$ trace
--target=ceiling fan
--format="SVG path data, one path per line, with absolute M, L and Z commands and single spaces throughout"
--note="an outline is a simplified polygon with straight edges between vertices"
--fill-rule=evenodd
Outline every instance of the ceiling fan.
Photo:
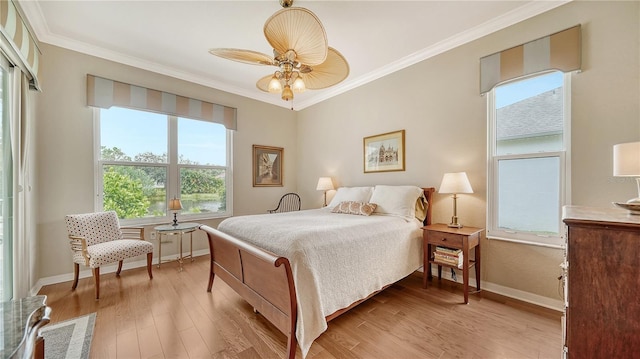
M 349 66 L 345 58 L 336 50 L 328 46 L 328 41 L 323 25 L 315 14 L 307 9 L 299 7 L 291 7 L 293 0 L 279 0 L 283 8 L 268 18 L 264 25 L 264 35 L 273 49 L 273 57 L 260 52 L 248 50 L 229 48 L 216 48 L 208 50 L 212 54 L 230 60 L 256 65 L 270 65 L 280 68 L 272 74 L 259 79 L 256 84 L 257 88 L 263 91 L 273 93 L 280 93 L 283 100 L 288 101 L 293 99 L 294 92 L 299 93 L 309 89 L 323 89 L 334 85 L 344 80 L 349 75 Z

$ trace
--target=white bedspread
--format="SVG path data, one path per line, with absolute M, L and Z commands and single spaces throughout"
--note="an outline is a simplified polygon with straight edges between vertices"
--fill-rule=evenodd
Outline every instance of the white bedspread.
M 422 265 L 422 238 L 421 223 L 417 220 L 410 221 L 397 217 L 377 215 L 365 216 L 332 213 L 327 208 L 284 213 L 231 217 L 219 224 L 219 230 L 289 259 L 292 267 L 298 301 L 298 314 L 296 336 L 304 358 L 315 339 L 328 328 L 325 317 L 412 273 Z

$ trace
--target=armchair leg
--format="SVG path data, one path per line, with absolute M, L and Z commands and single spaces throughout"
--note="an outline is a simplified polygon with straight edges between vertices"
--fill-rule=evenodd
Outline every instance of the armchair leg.
M 120 259 L 118 266 L 118 268 L 116 272 L 116 276 L 120 276 L 121 271 L 123 263 L 122 259 L 121 261 Z
M 97 301 L 99 299 L 100 287 L 100 270 L 98 266 L 97 268 L 93 268 L 93 274 L 95 283 L 95 287 L 96 299 Z
M 152 270 L 152 266 L 153 252 L 149 252 L 151 253 L 147 253 L 147 266 L 148 274 L 150 279 L 153 279 Z
M 78 263 L 74 263 L 74 280 L 72 286 L 72 291 L 76 289 L 78 283 L 79 273 L 79 265 Z

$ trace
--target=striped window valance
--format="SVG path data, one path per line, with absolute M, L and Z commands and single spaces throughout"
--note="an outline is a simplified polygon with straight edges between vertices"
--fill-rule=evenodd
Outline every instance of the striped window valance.
M 482 95 L 498 84 L 505 81 L 548 70 L 559 70 L 565 72 L 580 70 L 581 66 L 581 25 L 573 27 L 533 41 L 484 57 L 480 58 L 480 91 Z
M 227 129 L 236 130 L 236 109 L 234 108 L 164 92 L 150 89 L 99 77 L 87 74 L 87 105 L 93 107 L 104 108 L 106 109 L 115 106 L 141 110 L 218 123 L 223 124 Z
M 41 54 L 35 38 L 30 31 L 13 1 L 9 0 L 0 0 L 0 31 L 2 35 L 1 47 L 13 64 L 20 67 L 28 76 L 31 89 L 40 90 L 37 77 L 39 64 L 39 58 Z

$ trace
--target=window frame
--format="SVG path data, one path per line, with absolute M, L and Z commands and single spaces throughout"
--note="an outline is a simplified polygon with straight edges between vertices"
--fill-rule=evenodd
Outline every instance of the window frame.
M 178 212 L 178 221 L 183 222 L 230 217 L 233 213 L 233 171 L 232 167 L 233 131 L 225 127 L 226 139 L 226 166 L 214 165 L 205 165 L 183 164 L 178 163 L 178 119 L 181 118 L 190 120 L 208 122 L 212 124 L 218 124 L 214 122 L 166 114 L 161 114 L 167 117 L 167 163 L 157 163 L 126 161 L 101 161 L 101 131 L 100 118 L 101 108 L 93 108 L 94 134 L 94 180 L 95 184 L 94 203 L 94 211 L 103 211 L 103 169 L 104 165 L 121 165 L 130 166 L 163 167 L 167 169 L 167 178 L 165 186 L 167 206 L 171 198 L 181 198 L 180 171 L 184 168 L 209 169 L 221 169 L 225 171 L 226 211 L 218 213 L 188 213 Z M 119 219 L 123 225 L 152 225 L 173 222 L 173 211 L 166 209 L 165 216 L 147 217 L 131 219 Z M 143 110 L 120 107 L 129 110 L 135 111 L 152 112 Z
M 555 72 L 555 70 L 535 73 L 531 75 L 500 83 L 487 93 L 487 118 L 488 124 L 487 157 L 487 238 L 545 247 L 564 248 L 564 231 L 562 221 L 562 207 L 571 203 L 570 189 L 571 177 L 570 155 L 571 143 L 571 73 L 563 73 L 563 131 L 562 135 L 563 147 L 560 151 L 536 152 L 529 152 L 514 154 L 496 155 L 497 145 L 496 128 L 497 130 L 496 88 L 502 85 L 525 80 Z M 505 230 L 498 227 L 498 204 L 499 184 L 498 161 L 503 160 L 538 158 L 550 158 L 559 157 L 559 204 L 557 216 L 558 224 L 558 234 L 550 236 L 526 232 L 512 231 Z

